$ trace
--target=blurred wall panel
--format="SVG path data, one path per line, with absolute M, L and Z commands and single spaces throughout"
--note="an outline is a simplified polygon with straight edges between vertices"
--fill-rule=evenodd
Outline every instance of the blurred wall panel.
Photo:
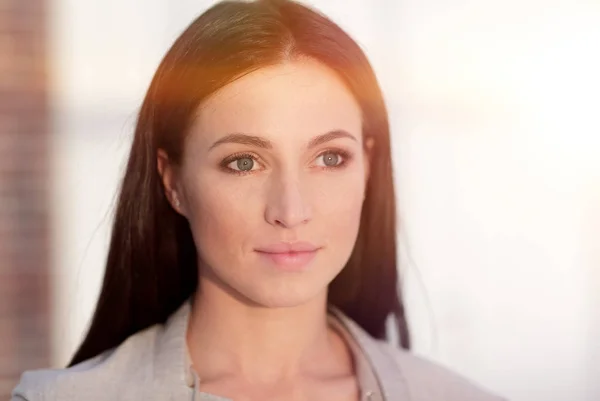
M 49 145 L 45 32 L 46 26 L 46 0 L 1 0 L 0 5 L 0 399 L 7 399 L 23 370 L 46 366 L 50 363 L 49 268 L 49 180 L 50 176 L 48 159 Z

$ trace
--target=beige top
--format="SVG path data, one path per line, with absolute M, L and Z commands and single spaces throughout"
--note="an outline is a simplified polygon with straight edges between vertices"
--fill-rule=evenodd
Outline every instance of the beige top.
M 361 396 L 361 400 L 366 401 L 383 401 L 381 394 L 381 389 L 376 377 L 375 373 L 372 367 L 363 351 L 356 341 L 335 315 L 340 311 L 332 310 L 334 315 L 329 314 L 329 323 L 344 339 L 350 348 L 354 360 L 355 372 L 360 390 Z

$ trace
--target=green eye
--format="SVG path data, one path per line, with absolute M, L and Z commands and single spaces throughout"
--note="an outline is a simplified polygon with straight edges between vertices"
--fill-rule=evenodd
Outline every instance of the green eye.
M 349 161 L 352 160 L 352 154 L 346 150 L 338 149 L 330 149 L 321 153 L 317 158 L 316 162 L 317 166 L 327 169 L 340 169 L 346 166 Z
M 254 166 L 254 160 L 250 158 L 246 157 L 242 158 L 237 159 L 236 163 L 237 167 L 240 171 L 251 171 Z
M 229 171 L 239 173 L 244 173 L 251 172 L 257 169 L 257 163 L 254 157 L 248 154 L 242 154 L 238 155 L 234 155 L 226 159 L 221 165 Z
M 339 163 L 340 156 L 338 154 L 331 152 L 327 153 L 324 153 L 322 156 L 324 165 L 330 167 L 338 165 Z

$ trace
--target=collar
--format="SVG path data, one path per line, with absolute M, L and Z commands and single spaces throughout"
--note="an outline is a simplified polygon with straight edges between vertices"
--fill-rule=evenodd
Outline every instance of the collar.
M 381 399 L 384 401 L 406 401 L 411 400 L 408 390 L 408 386 L 394 355 L 394 346 L 382 340 L 378 340 L 369 335 L 364 329 L 338 309 L 330 306 L 330 310 L 337 318 L 357 344 L 365 357 L 369 362 L 378 381 L 381 392 Z

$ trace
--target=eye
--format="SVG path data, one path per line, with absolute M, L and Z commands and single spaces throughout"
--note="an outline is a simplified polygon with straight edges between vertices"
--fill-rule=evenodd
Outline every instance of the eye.
M 237 153 L 229 156 L 224 159 L 219 163 L 219 167 L 226 173 L 238 174 L 242 175 L 245 174 L 252 173 L 260 169 L 262 166 L 260 162 L 258 156 L 254 155 L 250 153 Z
M 346 157 L 343 152 L 337 151 L 327 151 L 320 154 L 317 159 L 317 166 L 322 167 L 328 168 L 340 166 L 346 162 Z
M 258 168 L 258 164 L 254 158 L 250 155 L 239 155 L 234 158 L 229 160 L 226 167 L 237 172 L 249 172 L 254 170 Z

